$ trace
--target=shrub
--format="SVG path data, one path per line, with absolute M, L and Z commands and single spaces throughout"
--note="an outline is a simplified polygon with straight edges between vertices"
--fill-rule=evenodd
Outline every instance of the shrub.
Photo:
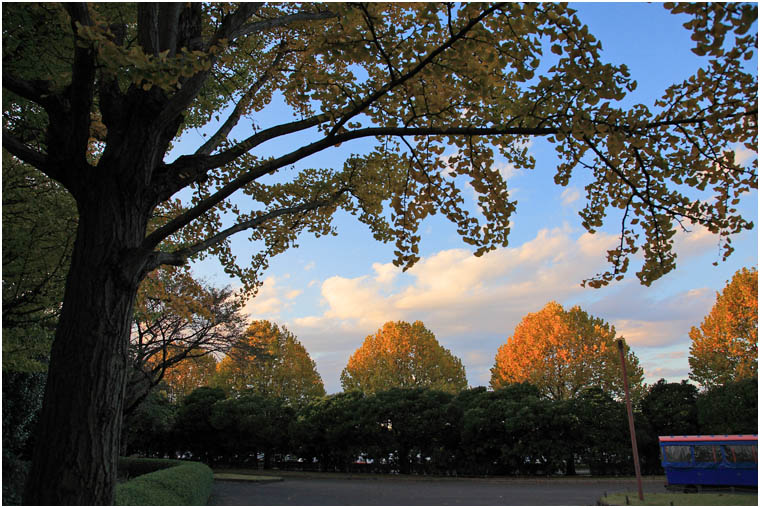
M 177 466 L 186 463 L 180 460 L 170 459 L 141 458 L 127 457 L 120 457 L 118 463 L 118 470 L 119 476 L 129 479 L 160 470 Z
M 213 483 L 213 474 L 210 468 L 204 464 L 196 462 L 166 461 L 159 459 L 148 459 L 153 467 L 158 467 L 160 462 L 178 464 L 139 476 L 127 482 L 117 486 L 115 496 L 115 505 L 205 505 L 210 496 Z M 132 459 L 136 461 L 143 459 Z

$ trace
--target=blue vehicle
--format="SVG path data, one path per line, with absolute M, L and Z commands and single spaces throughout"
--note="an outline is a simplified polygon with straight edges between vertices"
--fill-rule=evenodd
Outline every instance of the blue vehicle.
M 758 481 L 757 435 L 754 435 L 734 435 L 660 436 L 659 441 L 661 450 L 662 464 L 667 476 L 667 487 L 688 490 L 700 489 L 704 487 L 757 487 Z

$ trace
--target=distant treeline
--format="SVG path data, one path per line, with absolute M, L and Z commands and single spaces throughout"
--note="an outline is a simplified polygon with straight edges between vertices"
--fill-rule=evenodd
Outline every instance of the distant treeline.
M 158 457 L 192 457 L 211 464 L 275 467 L 307 470 L 462 475 L 526 475 L 573 474 L 582 467 L 594 475 L 633 474 L 633 465 L 625 405 L 599 389 L 588 389 L 573 399 L 557 401 L 540 397 L 536 387 L 526 384 L 513 384 L 493 392 L 481 387 L 465 390 L 456 395 L 428 389 L 394 389 L 367 396 L 359 392 L 340 393 L 316 399 L 299 407 L 291 407 L 280 400 L 251 394 L 229 399 L 220 388 L 198 388 L 178 404 L 172 404 L 157 391 L 125 422 L 126 453 Z M 757 379 L 730 383 L 701 393 L 689 382 L 668 383 L 663 380 L 651 386 L 634 411 L 643 474 L 661 474 L 657 435 L 757 433 Z

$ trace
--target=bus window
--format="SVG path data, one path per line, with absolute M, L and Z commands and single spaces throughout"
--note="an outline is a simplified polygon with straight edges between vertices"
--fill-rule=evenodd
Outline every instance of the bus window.
M 727 461 L 733 463 L 757 463 L 757 445 L 725 445 Z
M 700 463 L 720 463 L 722 459 L 720 448 L 718 445 L 695 445 L 694 450 L 695 462 Z
M 666 462 L 675 463 L 673 462 L 686 463 L 691 462 L 691 453 L 690 446 L 686 445 L 669 445 L 664 447 L 665 456 Z

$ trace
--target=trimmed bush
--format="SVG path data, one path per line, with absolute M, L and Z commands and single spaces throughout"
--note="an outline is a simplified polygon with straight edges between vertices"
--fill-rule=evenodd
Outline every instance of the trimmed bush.
M 211 469 L 204 464 L 197 462 L 167 461 L 159 459 L 151 460 L 152 467 L 159 467 L 159 462 L 164 464 L 171 462 L 170 467 L 163 468 L 137 477 L 116 487 L 115 498 L 115 504 L 123 506 L 136 505 L 205 505 L 210 496 L 213 483 L 213 474 Z
M 171 459 L 143 458 L 129 457 L 119 457 L 118 462 L 118 468 L 119 476 L 129 479 L 160 470 L 178 466 L 187 463 L 181 460 Z

